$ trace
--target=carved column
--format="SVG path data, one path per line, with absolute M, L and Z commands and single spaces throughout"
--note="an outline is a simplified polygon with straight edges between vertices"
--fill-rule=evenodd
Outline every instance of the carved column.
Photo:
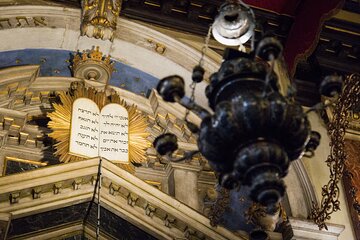
M 199 162 L 194 162 L 193 164 L 189 163 L 170 163 L 173 170 L 174 188 L 175 198 L 191 207 L 196 210 L 200 210 L 199 198 L 198 191 L 198 179 L 199 173 L 202 168 L 199 164 Z

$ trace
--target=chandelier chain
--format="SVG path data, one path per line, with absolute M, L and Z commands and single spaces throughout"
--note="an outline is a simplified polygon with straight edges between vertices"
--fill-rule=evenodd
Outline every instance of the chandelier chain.
M 204 64 L 204 59 L 207 51 L 209 47 L 209 43 L 211 35 L 212 27 L 212 25 L 210 25 L 208 31 L 208 32 L 205 38 L 205 41 L 204 45 L 201 50 L 201 56 L 199 62 L 199 64 L 202 68 Z
M 195 93 L 196 83 L 194 82 L 192 82 L 189 87 L 190 87 L 191 91 L 190 103 L 191 103 L 195 102 Z M 187 107 L 186 110 L 186 111 L 184 119 L 186 121 L 188 121 L 187 118 L 190 113 L 190 111 Z
M 101 215 L 101 204 L 100 197 L 101 191 L 102 179 L 101 181 L 102 175 L 102 170 L 101 172 L 102 166 L 102 159 L 100 156 L 99 163 L 99 169 L 98 180 L 99 182 L 97 190 L 97 221 L 96 234 L 96 238 L 97 240 L 100 239 L 100 233 Z
M 203 67 L 206 53 L 209 46 L 210 36 L 211 38 L 212 25 L 209 26 L 208 32 L 205 38 L 205 42 L 203 47 L 202 47 L 200 60 L 199 61 L 199 66 Z M 189 86 L 191 90 L 190 103 L 194 103 L 195 101 L 195 96 L 196 82 L 192 81 L 192 82 Z M 187 107 L 186 110 L 184 120 L 188 122 L 187 118 L 190 113 L 190 111 Z
M 330 170 L 330 180 L 322 189 L 322 194 L 321 207 L 317 203 L 313 202 L 313 206 L 309 217 L 319 226 L 319 229 L 327 228 L 325 221 L 331 219 L 331 214 L 336 211 L 340 210 L 340 206 L 339 195 L 340 191 L 339 186 L 344 171 L 345 163 L 347 156 L 345 149 L 345 140 L 344 142 L 345 133 L 349 123 L 346 113 L 353 108 L 356 104 L 359 104 L 360 96 L 360 74 L 354 74 L 347 77 L 345 80 L 343 91 L 337 100 L 333 112 L 334 113 L 333 120 L 328 125 L 328 132 L 330 136 L 330 153 L 326 161 L 327 165 Z

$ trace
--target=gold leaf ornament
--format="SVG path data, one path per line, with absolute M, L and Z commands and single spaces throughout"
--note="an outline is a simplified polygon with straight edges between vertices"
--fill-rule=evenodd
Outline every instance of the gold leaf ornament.
M 71 124 L 72 107 L 73 103 L 76 99 L 81 97 L 90 99 L 96 103 L 100 109 L 109 103 L 116 103 L 121 105 L 127 109 L 129 116 L 129 164 L 116 164 L 128 171 L 133 172 L 134 166 L 132 163 L 140 164 L 146 162 L 146 150 L 152 145 L 147 139 L 150 134 L 147 130 L 148 125 L 146 117 L 138 111 L 136 105 L 128 105 L 115 91 L 108 97 L 105 92 L 98 91 L 93 88 L 86 88 L 82 83 L 76 82 L 71 85 L 70 92 L 59 92 L 60 103 L 53 103 L 54 111 L 46 115 L 51 119 L 47 126 L 53 131 L 48 135 L 58 142 L 54 145 L 56 150 L 55 155 L 59 156 L 60 161 L 65 163 L 69 162 L 85 160 L 86 158 L 73 155 L 69 152 L 69 148 Z

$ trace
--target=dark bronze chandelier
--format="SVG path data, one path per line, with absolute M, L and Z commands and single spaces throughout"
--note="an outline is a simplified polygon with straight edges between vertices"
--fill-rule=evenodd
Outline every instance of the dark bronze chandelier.
M 221 186 L 228 189 L 233 189 L 241 185 L 249 186 L 251 200 L 271 209 L 275 208 L 285 193 L 285 185 L 282 179 L 286 176 L 290 163 L 295 160 L 300 159 L 303 155 L 312 156 L 320 141 L 320 134 L 312 130 L 306 114 L 310 111 L 324 106 L 318 105 L 305 112 L 300 104 L 296 103 L 291 90 L 287 96 L 281 94 L 278 83 L 278 77 L 274 70 L 274 64 L 282 55 L 282 45 L 276 38 L 264 35 L 254 47 L 254 34 L 252 34 L 251 52 L 247 53 L 232 49 L 226 49 L 220 69 L 210 76 L 210 82 L 205 91 L 211 113 L 194 102 L 194 91 L 196 84 L 203 80 L 204 70 L 202 66 L 202 61 L 193 69 L 191 89 L 192 94 L 189 102 L 185 95 L 185 81 L 179 75 L 174 75 L 161 79 L 156 89 L 166 102 L 176 102 L 187 108 L 185 120 L 189 129 L 198 136 L 197 144 L 199 150 L 186 153 L 184 157 L 177 159 L 172 157 L 172 153 L 178 149 L 176 136 L 170 133 L 166 133 L 157 137 L 153 144 L 159 154 L 165 156 L 171 161 L 182 161 L 198 153 L 202 154 L 216 173 Z M 244 34 L 250 35 L 254 17 L 251 10 L 240 1 L 228 1 L 220 9 L 220 13 L 215 22 L 216 32 L 226 39 L 234 37 L 239 38 Z M 341 77 L 328 77 L 321 83 L 320 94 L 327 96 L 333 96 L 341 92 L 342 86 Z M 187 120 L 188 112 L 192 111 L 200 117 L 202 121 L 199 127 Z M 227 34 L 227 30 L 220 31 L 221 26 L 237 26 L 237 34 Z M 235 24 L 234 21 L 242 21 L 244 25 Z M 211 31 L 214 26 L 209 29 L 208 39 Z
M 313 152 L 319 143 L 319 134 L 311 131 L 310 124 L 301 106 L 290 98 L 283 96 L 279 91 L 277 76 L 266 62 L 257 60 L 257 58 L 274 61 L 279 57 L 282 49 L 280 44 L 275 38 L 267 37 L 260 41 L 255 52 L 248 54 L 227 48 L 223 62 L 218 72 L 211 75 L 211 81 L 206 90 L 206 95 L 213 113 L 208 112 L 193 102 L 185 104 L 182 100 L 185 94 L 184 89 L 184 80 L 179 76 L 175 75 L 162 79 L 157 86 L 158 91 L 165 101 L 172 102 L 178 102 L 199 115 L 202 120 L 200 128 L 196 128 L 194 124 L 189 123 L 191 131 L 198 134 L 198 144 L 199 152 L 206 158 L 213 169 L 218 173 L 219 182 L 224 188 L 232 189 L 241 184 L 250 186 L 250 194 L 253 201 L 258 202 L 266 206 L 272 206 L 278 203 L 286 190 L 282 179 L 287 173 L 290 162 L 300 158 L 306 151 Z M 169 155 L 177 149 L 176 137 L 169 132 L 155 139 L 154 145 L 160 155 Z M 193 73 L 193 82 L 200 82 L 203 70 L 196 66 Z

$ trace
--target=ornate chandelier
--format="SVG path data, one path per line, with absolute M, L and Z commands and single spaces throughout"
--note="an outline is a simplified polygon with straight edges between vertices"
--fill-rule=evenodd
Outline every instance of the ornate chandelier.
M 285 185 L 283 179 L 287 174 L 290 162 L 300 159 L 304 154 L 311 158 L 320 141 L 320 134 L 312 130 L 307 115 L 311 111 L 327 107 L 322 104 L 318 104 L 306 112 L 294 99 L 294 94 L 291 90 L 286 96 L 280 92 L 277 75 L 274 71 L 274 65 L 282 56 L 282 45 L 275 37 L 263 36 L 254 48 L 254 15 L 250 9 L 240 1 L 228 1 L 220 8 L 220 12 L 208 34 L 200 63 L 193 69 L 191 89 L 192 94 L 189 102 L 185 97 L 185 82 L 181 76 L 174 75 L 161 79 L 156 89 L 166 102 L 177 102 L 186 108 L 185 120 L 189 129 L 198 136 L 198 151 L 188 152 L 183 158 L 177 159 L 172 157 L 173 152 L 178 149 L 176 136 L 168 132 L 157 137 L 153 144 L 159 154 L 164 156 L 171 161 L 182 161 L 198 153 L 202 154 L 216 173 L 220 185 L 227 189 L 233 189 L 241 185 L 249 186 L 250 191 L 249 195 L 252 200 L 270 209 L 275 209 L 285 193 Z M 211 30 L 216 40 L 227 45 L 240 45 L 248 40 L 252 35 L 251 51 L 247 53 L 231 49 L 226 49 L 220 69 L 210 76 L 210 82 L 205 91 L 211 113 L 194 102 L 194 91 L 196 84 L 203 80 L 204 70 L 202 66 L 203 58 L 211 32 Z M 320 85 L 320 94 L 329 97 L 337 96 L 342 90 L 342 77 L 332 76 L 324 79 Z M 187 120 L 188 112 L 192 111 L 200 117 L 202 121 L 199 127 Z M 237 26 L 238 28 L 232 28 L 228 26 Z
M 298 159 L 307 151 L 314 151 L 319 142 L 319 134 L 312 132 L 308 119 L 301 106 L 290 98 L 281 94 L 277 83 L 278 79 L 271 66 L 264 61 L 258 61 L 257 58 L 273 62 L 280 56 L 282 48 L 280 43 L 276 39 L 267 37 L 260 41 L 255 52 L 248 54 L 230 49 L 226 51 L 223 62 L 219 70 L 210 77 L 210 83 L 206 89 L 206 95 L 209 101 L 209 105 L 214 113 L 210 113 L 193 102 L 186 104 L 182 100 L 185 94 L 184 89 L 184 80 L 179 76 L 175 75 L 162 79 L 157 86 L 158 91 L 165 101 L 179 103 L 201 116 L 202 122 L 199 129 L 190 124 L 190 128 L 193 132 L 198 134 L 198 145 L 200 153 L 209 160 L 211 166 L 218 174 L 219 182 L 224 188 L 232 189 L 241 184 L 249 186 L 251 199 L 268 207 L 276 205 L 284 194 L 285 186 L 281 179 L 286 175 L 291 161 Z M 161 155 L 169 155 L 177 149 L 176 138 L 170 132 L 158 137 L 154 142 L 154 146 Z M 193 74 L 193 81 L 198 82 L 203 79 L 198 78 L 200 68 L 195 66 Z

